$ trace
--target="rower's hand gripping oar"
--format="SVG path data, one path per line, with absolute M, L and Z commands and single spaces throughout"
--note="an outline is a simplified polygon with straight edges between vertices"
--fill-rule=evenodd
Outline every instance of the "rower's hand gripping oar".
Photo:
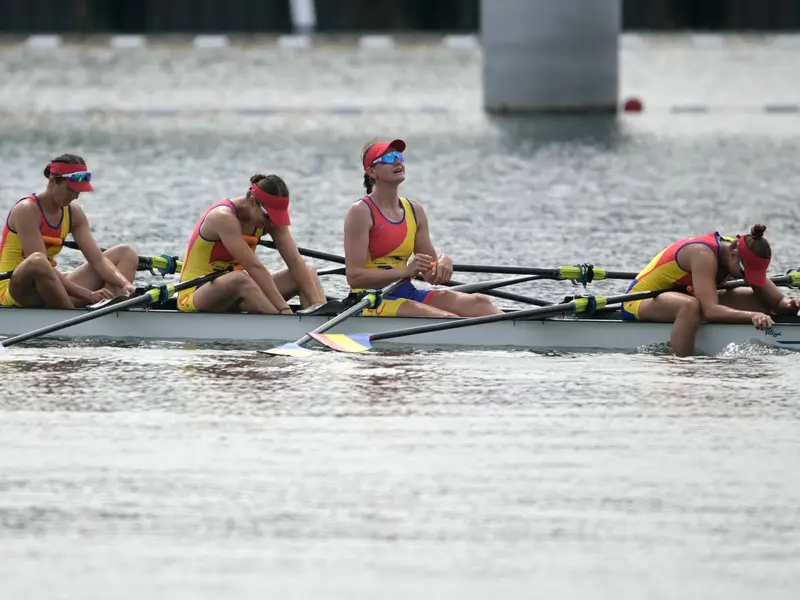
M 364 309 L 377 306 L 383 296 L 389 294 L 410 280 L 403 279 L 394 282 L 377 292 L 367 292 L 361 300 L 346 310 L 296 341 L 273 348 L 259 351 L 257 352 L 268 355 L 277 355 L 297 357 L 303 357 L 312 356 L 314 352 L 302 346 L 313 340 L 315 335 L 324 333 L 350 317 L 359 313 Z
M 146 306 L 165 301 L 175 293 L 179 291 L 206 283 L 230 271 L 231 270 L 220 270 L 207 275 L 173 285 L 165 285 L 156 287 L 145 292 L 141 295 L 118 302 L 90 312 L 83 312 L 79 315 L 63 321 L 3 340 L 0 344 L 0 355 L 9 347 L 22 342 L 93 320 L 118 311 L 139 306 Z M 12 310 L 25 310 L 23 309 L 8 309 Z

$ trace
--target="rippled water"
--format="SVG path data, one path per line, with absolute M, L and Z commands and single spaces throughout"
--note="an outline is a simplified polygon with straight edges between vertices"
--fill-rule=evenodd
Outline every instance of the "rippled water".
M 37 343 L 12 349 L 0 364 L 0 594 L 10 598 L 120 598 L 379 597 L 483 598 L 490 594 L 576 598 L 795 598 L 800 590 L 800 476 L 795 464 L 799 449 L 798 355 L 743 347 L 716 357 L 677 359 L 657 352 L 628 355 L 474 351 L 397 351 L 368 356 L 319 355 L 304 361 L 257 358 L 251 347 L 161 343 L 135 344 Z M 730 234 L 763 220 L 776 253 L 775 272 L 797 266 L 798 116 L 753 114 L 753 105 L 800 100 L 793 52 L 761 44 L 709 50 L 658 38 L 623 54 L 622 94 L 641 94 L 653 112 L 619 118 L 493 119 L 480 113 L 480 55 L 411 46 L 370 61 L 345 47 L 277 57 L 259 47 L 210 57 L 171 47 L 121 55 L 98 49 L 65 51 L 56 61 L 11 48 L 0 49 L 0 158 L 6 170 L 0 186 L 5 205 L 42 185 L 42 163 L 64 150 L 84 154 L 96 175 L 96 195 L 81 199 L 100 243 L 134 242 L 140 253 L 181 253 L 195 220 L 208 203 L 245 190 L 248 175 L 261 170 L 284 174 L 293 192 L 293 229 L 299 244 L 341 254 L 341 216 L 360 191 L 358 158 L 363 142 L 374 135 L 402 135 L 409 143 L 407 192 L 426 204 L 436 245 L 464 262 L 552 266 L 588 261 L 607 268 L 635 270 L 663 245 L 690 233 L 718 229 Z M 704 115 L 672 115 L 657 107 L 704 100 L 729 109 Z M 535 282 L 519 290 L 551 300 L 572 292 L 570 283 Z M 155 106 L 194 109 L 196 114 L 149 117 L 119 110 Z M 269 115 L 236 115 L 233 108 L 279 103 L 285 110 Z M 350 101 L 375 110 L 362 114 L 328 114 Z M 341 278 L 328 278 L 325 287 L 332 296 L 345 291 Z M 58 260 L 66 269 L 78 263 L 75 252 L 65 250 Z M 58 109 L 97 108 L 94 115 L 58 114 Z M 626 284 L 609 281 L 592 289 L 617 292 Z M 280 263 L 262 249 L 269 266 Z

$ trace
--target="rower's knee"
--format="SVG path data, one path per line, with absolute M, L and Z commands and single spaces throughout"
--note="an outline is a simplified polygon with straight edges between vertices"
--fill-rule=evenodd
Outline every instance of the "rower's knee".
M 490 310 L 494 308 L 491 298 L 487 295 L 478 293 L 479 294 L 473 294 L 473 301 L 476 307 L 482 310 Z
M 307 264 L 306 263 L 306 267 L 309 273 L 312 277 L 312 278 L 316 278 L 318 275 L 317 267 L 315 265 Z
M 244 271 L 235 271 L 228 275 L 229 283 L 236 291 L 236 293 L 242 296 L 246 295 L 254 291 L 259 290 L 258 286 L 252 278 Z
M 50 260 L 45 253 L 40 252 L 36 252 L 27 257 L 25 263 L 32 274 L 38 277 L 47 276 L 55 276 L 55 272 L 51 265 Z
M 138 264 L 138 255 L 132 246 L 126 244 L 122 244 L 113 247 L 107 250 L 106 253 L 107 258 L 116 264 Z
M 678 311 L 676 320 L 680 319 L 685 322 L 694 325 L 699 325 L 702 319 L 702 307 L 700 302 L 696 297 L 686 295 L 682 305 Z

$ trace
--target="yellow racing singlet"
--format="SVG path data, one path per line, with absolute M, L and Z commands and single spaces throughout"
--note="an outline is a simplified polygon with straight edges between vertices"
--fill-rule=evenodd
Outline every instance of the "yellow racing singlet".
M 181 282 L 190 280 L 207 275 L 215 271 L 236 267 L 234 258 L 220 240 L 208 240 L 201 235 L 201 227 L 209 213 L 220 206 L 228 206 L 236 215 L 236 208 L 231 200 L 224 200 L 213 205 L 206 211 L 196 225 L 191 236 L 183 261 L 183 266 L 180 277 Z M 187 312 L 195 312 L 192 300 L 192 296 L 196 288 L 189 288 L 179 292 L 178 299 L 178 309 Z M 263 229 L 256 229 L 248 240 L 248 244 L 254 253 L 258 245 L 256 240 L 265 234 Z
M 404 197 L 398 198 L 403 209 L 403 216 L 400 221 L 394 222 L 385 217 L 369 196 L 365 196 L 362 201 L 369 207 L 373 223 L 369 232 L 368 253 L 366 268 L 371 269 L 382 269 L 401 268 L 405 267 L 411 255 L 414 251 L 417 228 L 416 218 L 413 207 L 408 199 Z M 363 290 L 351 290 L 357 292 Z
M 365 196 L 362 201 L 369 207 L 372 219 L 372 226 L 369 232 L 368 253 L 366 269 L 388 269 L 405 267 L 411 255 L 414 251 L 418 226 L 412 203 L 407 198 L 399 197 L 400 204 L 403 209 L 403 216 L 400 221 L 394 222 L 385 217 L 369 196 Z M 391 317 L 396 316 L 403 305 L 408 302 L 427 304 L 442 292 L 438 290 L 427 290 L 417 289 L 413 283 L 409 281 L 390 294 L 384 296 L 377 308 L 367 308 L 362 311 L 362 316 L 378 316 Z M 350 291 L 356 294 L 364 290 L 354 289 Z
M 36 193 L 32 195 L 19 200 L 14 206 L 25 200 L 30 199 L 36 203 L 40 213 L 40 232 L 43 238 L 48 258 L 53 266 L 56 266 L 55 258 L 62 249 L 62 243 L 54 243 L 54 240 L 59 239 L 63 242 L 71 231 L 71 212 L 69 208 L 62 208 L 61 217 L 58 223 L 52 225 L 47 221 Z M 12 230 L 9 224 L 11 210 L 5 222 L 0 239 L 0 273 L 13 271 L 22 263 L 25 258 L 19 238 L 16 232 Z M 9 294 L 10 279 L 0 280 L 0 306 L 12 306 L 19 305 Z

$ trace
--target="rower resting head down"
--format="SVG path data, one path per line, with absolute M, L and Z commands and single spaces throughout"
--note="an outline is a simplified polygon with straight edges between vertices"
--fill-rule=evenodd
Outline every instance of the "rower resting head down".
M 42 170 L 47 182 L 45 189 L 17 201 L 11 209 L 5 222 L 0 240 L 0 272 L 13 272 L 11 279 L 0 282 L 0 306 L 70 308 L 83 306 L 132 292 L 138 259 L 134 249 L 127 245 L 117 245 L 103 252 L 93 238 L 86 215 L 81 207 L 73 203 L 82 192 L 94 192 L 91 182 L 92 176 L 83 157 L 73 154 L 63 154 L 51 160 Z M 85 263 L 68 274 L 62 274 L 56 268 L 56 256 L 60 253 L 64 241 L 70 234 L 86 259 Z
M 366 195 L 352 205 L 345 218 L 344 238 L 347 279 L 351 289 L 351 299 L 355 299 L 367 289 L 383 288 L 395 281 L 407 278 L 412 280 L 419 276 L 427 283 L 437 285 L 449 282 L 453 271 L 452 259 L 445 254 L 438 257 L 430 237 L 426 212 L 419 201 L 399 196 L 398 188 L 406 179 L 405 149 L 407 144 L 401 139 L 384 140 L 373 139 L 364 146 L 361 155 L 361 164 Z M 434 317 L 479 316 L 500 312 L 486 295 L 464 293 L 438 289 L 419 289 L 409 280 L 405 285 L 384 297 L 378 306 L 364 310 L 362 316 L 411 316 Z
M 678 241 L 658 253 L 638 275 L 628 288 L 629 293 L 675 288 L 654 298 L 628 302 L 623 305 L 622 313 L 623 319 L 674 323 L 671 335 L 671 347 L 676 355 L 685 356 L 694 354 L 695 335 L 701 322 L 750 323 L 761 331 L 774 325 L 772 316 L 779 313 L 796 313 L 800 305 L 800 301 L 786 297 L 766 275 L 773 255 L 769 243 L 764 237 L 766 225 L 756 224 L 751 228 L 750 233 L 727 237 L 716 232 Z M 750 286 L 719 291 L 718 285 L 730 279 L 744 279 Z
M 250 185 L 244 194 L 218 202 L 206 210 L 194 227 L 185 255 L 181 281 L 198 278 L 217 270 L 230 268 L 235 270 L 201 286 L 180 291 L 178 297 L 178 309 L 185 312 L 217 312 L 292 313 L 287 300 L 299 294 L 302 307 L 325 303 L 326 299 L 314 266 L 306 265 L 298 251 L 289 227 L 291 223 L 289 212 L 290 197 L 288 187 L 282 178 L 277 175 L 255 174 L 250 179 Z M 272 274 L 260 260 L 255 252 L 260 238 L 266 234 L 271 236 L 287 267 Z

